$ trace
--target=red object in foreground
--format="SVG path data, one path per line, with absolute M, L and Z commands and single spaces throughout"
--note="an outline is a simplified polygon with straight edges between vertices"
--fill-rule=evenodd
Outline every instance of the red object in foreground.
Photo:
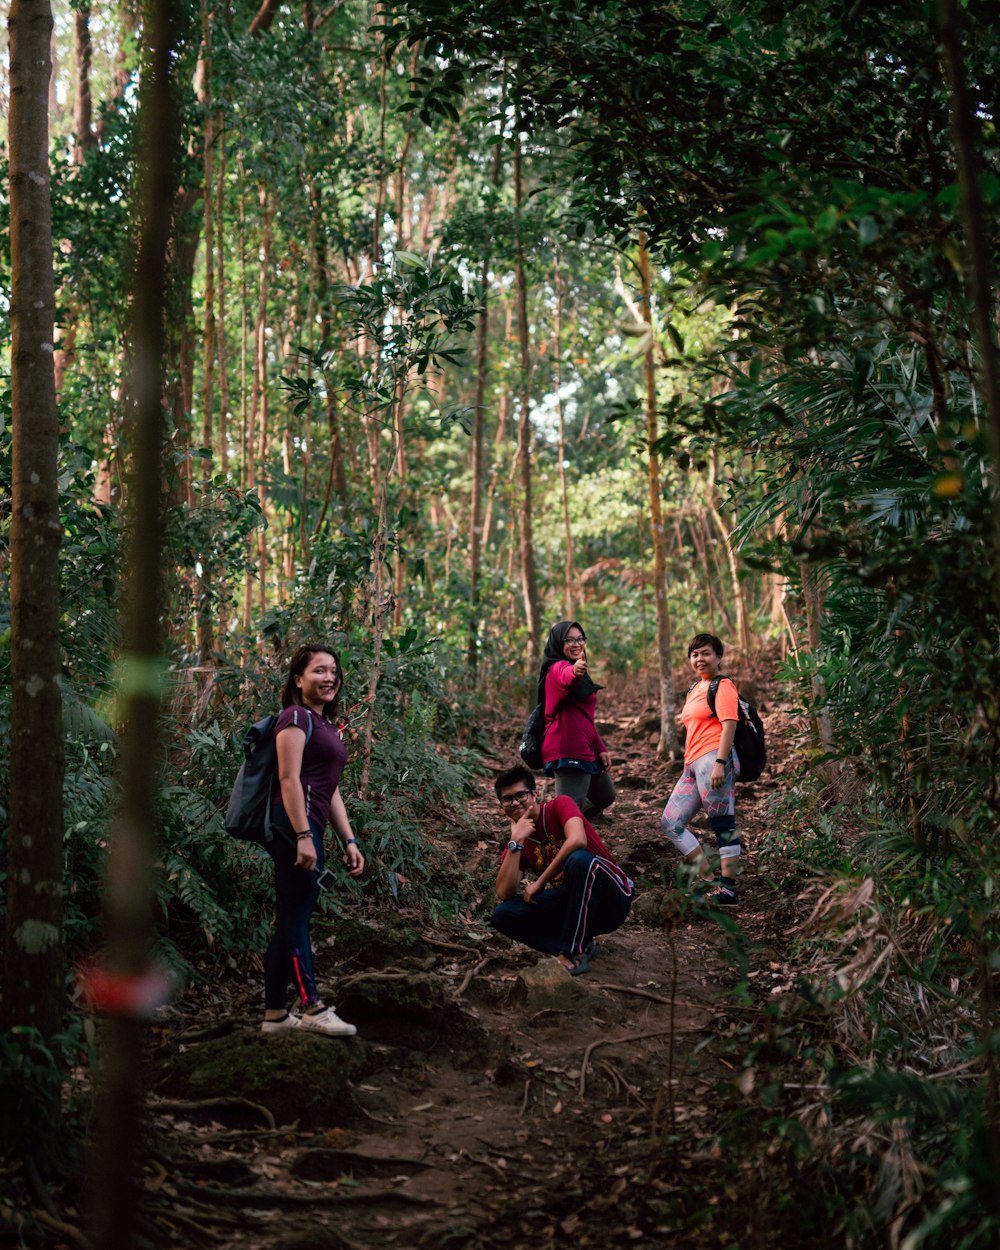
M 137 973 L 118 973 L 96 962 L 80 966 L 78 973 L 78 985 L 81 996 L 86 1005 L 97 1014 L 145 1019 L 151 1019 L 157 1008 L 165 1004 L 172 995 L 172 978 L 168 970 L 159 965 L 152 965 Z

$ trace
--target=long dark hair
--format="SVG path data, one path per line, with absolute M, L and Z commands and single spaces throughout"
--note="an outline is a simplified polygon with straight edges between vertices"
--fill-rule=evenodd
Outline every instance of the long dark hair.
M 314 656 L 321 653 L 329 654 L 336 663 L 338 678 L 336 692 L 333 699 L 324 705 L 322 717 L 333 724 L 335 720 L 343 686 L 343 671 L 338 654 L 332 647 L 324 644 L 308 644 L 299 648 L 291 658 L 288 674 L 281 698 L 281 708 L 302 704 L 301 692 L 294 679 L 302 675 Z

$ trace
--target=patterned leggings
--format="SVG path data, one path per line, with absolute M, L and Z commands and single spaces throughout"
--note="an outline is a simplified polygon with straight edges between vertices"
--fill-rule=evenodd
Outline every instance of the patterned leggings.
M 685 825 L 703 807 L 714 833 L 720 858 L 725 859 L 740 856 L 741 848 L 734 812 L 734 793 L 735 781 L 739 774 L 739 763 L 735 751 L 726 767 L 724 784 L 713 791 L 710 780 L 717 753 L 714 749 L 685 765 L 683 771 L 668 800 L 661 819 L 661 828 L 673 845 L 685 856 L 700 848 L 700 842 Z

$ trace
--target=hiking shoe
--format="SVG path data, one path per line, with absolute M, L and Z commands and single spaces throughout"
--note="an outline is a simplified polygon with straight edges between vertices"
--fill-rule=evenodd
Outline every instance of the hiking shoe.
M 276 1020 L 264 1020 L 261 1025 L 261 1031 L 266 1034 L 270 1034 L 284 1032 L 300 1027 L 300 1018 L 287 1012 L 283 1018 Z
M 303 1013 L 298 1018 L 300 1026 L 305 1030 L 314 1031 L 329 1036 L 339 1036 L 343 1037 L 354 1036 L 357 1031 L 355 1026 L 340 1019 L 332 1008 L 326 1008 L 314 1014 Z
M 711 906 L 733 906 L 738 904 L 738 895 L 735 886 L 730 884 L 724 879 L 719 879 L 705 891 L 704 901 Z

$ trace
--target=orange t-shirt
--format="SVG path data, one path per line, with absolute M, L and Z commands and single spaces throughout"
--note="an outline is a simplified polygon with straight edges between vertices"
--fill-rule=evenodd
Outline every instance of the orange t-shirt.
M 723 677 L 720 681 L 716 694 L 716 715 L 712 714 L 707 697 L 710 682 L 706 679 L 701 680 L 689 691 L 681 716 L 687 732 L 684 760 L 686 765 L 710 751 L 717 750 L 722 736 L 723 720 L 738 720 L 738 692 L 731 678 Z

